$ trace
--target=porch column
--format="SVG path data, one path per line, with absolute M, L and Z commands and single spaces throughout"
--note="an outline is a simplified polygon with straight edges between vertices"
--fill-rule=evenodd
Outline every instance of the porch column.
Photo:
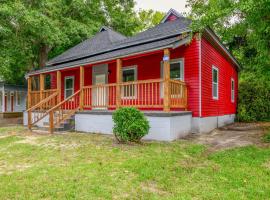
M 80 96 L 80 110 L 83 110 L 84 104 L 84 93 L 83 89 L 84 85 L 84 67 L 82 66 L 80 66 L 80 91 L 81 89 Z
M 31 96 L 32 82 L 32 78 L 30 77 L 29 76 L 27 80 L 28 84 L 28 90 L 27 91 L 28 95 L 27 93 L 28 101 L 28 109 L 31 108 L 31 103 L 32 105 L 31 100 Z
M 120 84 L 122 83 L 122 61 L 121 59 L 117 59 L 116 64 L 117 62 L 116 71 L 116 79 L 117 83 L 116 90 L 116 108 L 119 108 L 121 105 L 121 88 Z
M 3 114 L 5 111 L 5 90 L 4 89 L 0 92 L 2 92 L 2 109 L 1 107 Z
M 165 112 L 169 112 L 170 110 L 170 53 L 169 49 L 165 49 L 164 52 L 164 57 L 163 61 L 164 65 L 163 69 L 164 71 L 164 103 L 163 109 Z
M 40 85 L 40 101 L 42 101 L 44 97 L 43 93 L 44 95 L 45 83 L 45 75 L 44 74 L 40 74 L 40 79 L 39 77 Z
M 57 85 L 58 99 L 58 103 L 62 102 L 61 101 L 61 72 L 59 71 L 57 71 Z

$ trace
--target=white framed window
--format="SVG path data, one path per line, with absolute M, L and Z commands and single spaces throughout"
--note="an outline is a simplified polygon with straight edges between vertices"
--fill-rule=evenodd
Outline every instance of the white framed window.
M 170 78 L 174 80 L 177 80 L 184 81 L 184 68 L 183 59 L 175 59 L 177 60 L 172 60 L 170 63 Z
M 235 100 L 235 82 L 233 78 L 231 78 L 231 102 L 234 102 Z
M 219 86 L 218 82 L 219 80 L 219 71 L 217 67 L 213 66 L 212 67 L 212 98 L 216 100 L 218 100 Z
M 67 76 L 69 77 L 65 77 L 65 89 L 64 93 L 65 99 L 73 95 L 74 93 L 74 76 Z
M 137 66 L 132 66 L 128 67 L 124 67 L 122 70 L 122 81 L 124 82 L 128 82 L 137 81 Z M 130 84 L 128 85 L 124 85 L 122 89 L 122 97 L 125 98 L 135 98 L 136 96 L 136 88 L 135 84 Z
M 22 93 L 18 91 L 16 91 L 16 105 L 19 106 L 21 105 L 21 101 L 22 97 L 21 99 Z

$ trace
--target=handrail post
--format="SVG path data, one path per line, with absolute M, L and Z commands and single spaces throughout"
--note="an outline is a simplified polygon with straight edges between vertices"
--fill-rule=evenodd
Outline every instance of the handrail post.
M 80 110 L 82 111 L 84 107 L 84 93 L 83 89 L 84 85 L 84 67 L 82 66 L 80 66 L 80 91 L 81 89 L 80 94 Z
M 53 112 L 52 110 L 49 114 L 49 126 L 50 134 L 53 134 L 54 130 L 54 119 Z
M 188 92 L 187 85 L 184 86 L 185 90 L 185 109 L 187 112 L 188 108 Z
M 59 71 L 57 71 L 57 85 L 58 99 L 58 103 L 62 102 L 61 101 L 61 72 Z
M 40 79 L 39 77 L 40 85 L 40 103 L 44 98 L 44 92 L 45 86 L 44 88 L 45 78 L 44 80 L 45 75 L 44 74 L 40 74 Z M 41 105 L 41 111 L 43 109 Z
M 170 110 L 170 97 L 171 99 L 170 90 L 170 53 L 169 49 L 165 49 L 164 52 L 163 64 L 164 78 L 164 104 L 163 109 L 165 112 L 169 112 Z
M 31 108 L 31 103 L 32 105 L 31 98 L 32 98 L 31 93 L 32 86 L 31 77 L 28 77 L 27 81 L 28 83 L 28 96 L 27 94 L 28 100 L 28 105 L 27 109 Z
M 122 75 L 122 61 L 121 59 L 117 59 L 116 64 L 117 62 L 117 67 L 116 65 L 117 70 L 115 71 L 117 71 L 116 76 L 117 81 L 116 90 L 116 108 L 120 108 L 121 104 L 121 91 Z

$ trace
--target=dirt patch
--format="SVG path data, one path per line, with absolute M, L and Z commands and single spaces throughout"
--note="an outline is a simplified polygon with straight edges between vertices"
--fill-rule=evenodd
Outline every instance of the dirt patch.
M 143 190 L 147 192 L 156 194 L 164 196 L 162 195 L 168 195 L 168 192 L 165 191 L 158 187 L 156 183 L 152 182 L 146 182 L 148 183 L 144 183 L 140 186 L 144 189 Z
M 269 147 L 270 145 L 262 141 L 262 138 L 266 129 L 270 128 L 270 123 L 234 123 L 234 124 L 218 129 L 216 129 L 210 133 L 209 134 L 193 135 L 188 136 L 186 139 L 194 141 L 200 144 L 204 144 L 209 145 L 209 149 L 214 151 L 222 149 L 226 149 L 230 148 L 246 146 L 251 145 L 255 145 L 263 147 Z
M 5 163 L 0 163 L 0 175 L 3 174 L 4 174 L 8 175 L 13 173 L 17 171 L 23 171 L 33 166 L 29 164 L 15 164 L 13 165 Z

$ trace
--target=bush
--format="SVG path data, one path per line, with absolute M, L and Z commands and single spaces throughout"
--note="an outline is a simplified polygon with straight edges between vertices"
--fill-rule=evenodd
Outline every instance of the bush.
M 114 125 L 113 132 L 116 138 L 119 142 L 139 142 L 144 135 L 148 134 L 150 128 L 148 120 L 145 118 L 144 114 L 137 109 L 135 108 L 121 108 L 114 112 L 113 117 Z
M 241 121 L 248 122 L 265 121 L 269 121 L 270 119 L 270 81 L 268 80 L 259 80 L 254 77 L 253 78 L 249 78 L 243 81 L 240 81 L 239 86 L 239 93 L 238 114 L 238 120 Z

